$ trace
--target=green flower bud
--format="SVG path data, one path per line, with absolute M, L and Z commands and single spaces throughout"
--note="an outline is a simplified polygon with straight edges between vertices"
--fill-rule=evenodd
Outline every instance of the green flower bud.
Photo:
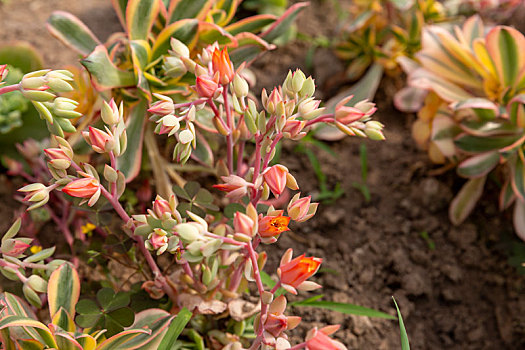
M 41 277 L 37 275 L 31 275 L 26 282 L 30 287 L 32 289 L 37 292 L 44 293 L 47 291 L 47 281 L 46 281 Z
M 232 84 L 233 84 L 233 90 L 236 96 L 239 97 L 244 97 L 248 95 L 249 91 L 249 87 L 247 81 L 242 77 L 238 74 L 235 74 Z

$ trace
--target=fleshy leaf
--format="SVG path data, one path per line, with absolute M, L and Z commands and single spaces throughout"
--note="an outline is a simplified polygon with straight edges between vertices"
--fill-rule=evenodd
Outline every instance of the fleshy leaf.
M 47 21 L 46 25 L 49 32 L 56 38 L 64 44 L 74 50 L 85 56 L 92 52 L 97 46 L 101 44 L 100 42 L 87 26 L 75 16 L 67 12 L 61 11 L 54 11 Z
M 89 56 L 81 60 L 81 64 L 86 68 L 93 78 L 93 83 L 97 90 L 104 90 L 119 87 L 127 87 L 136 85 L 136 80 L 133 72 L 129 71 L 125 71 L 118 68 L 111 62 L 106 49 L 103 45 L 99 45 L 95 49 Z
M 484 176 L 488 174 L 499 162 L 500 156 L 498 151 L 494 151 L 492 152 L 488 152 L 471 157 L 467 159 L 460 163 L 457 169 L 457 173 L 461 176 L 469 178 L 474 178 Z
M 146 40 L 153 24 L 158 15 L 160 2 L 157 0 L 129 0 L 126 9 L 126 27 L 130 40 Z
M 172 321 L 157 350 L 167 350 L 172 349 L 176 341 L 183 330 L 192 317 L 192 313 L 188 309 L 184 308 L 179 311 L 176 317 Z
M 48 302 L 51 318 L 62 308 L 67 311 L 69 315 L 75 315 L 75 306 L 78 300 L 80 293 L 80 280 L 77 271 L 68 263 L 64 263 L 51 274 L 48 283 Z
M 486 176 L 478 178 L 472 179 L 466 182 L 451 203 L 449 210 L 449 218 L 454 225 L 458 225 L 464 221 L 473 210 L 479 198 L 481 197 L 486 179 Z
M 142 157 L 142 153 L 144 133 L 148 103 L 144 100 L 140 100 L 137 104 L 132 107 L 129 113 L 128 124 L 126 129 L 128 142 L 126 151 L 119 159 L 118 167 L 120 171 L 122 171 L 128 182 L 134 179 L 138 175 L 140 168 Z

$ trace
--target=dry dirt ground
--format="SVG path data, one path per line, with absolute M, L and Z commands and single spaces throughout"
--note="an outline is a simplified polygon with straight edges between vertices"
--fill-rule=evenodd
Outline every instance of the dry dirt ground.
M 314 148 L 331 187 L 338 182 L 346 193 L 333 204 L 321 205 L 317 216 L 310 221 L 294 228 L 295 235 L 283 235 L 275 249 L 281 252 L 292 245 L 297 251 L 324 258 L 325 271 L 316 278 L 324 287 L 325 300 L 355 303 L 395 314 L 391 297 L 395 296 L 402 310 L 413 349 L 525 349 L 525 279 L 508 262 L 511 249 L 515 244 L 509 213 L 499 214 L 496 207 L 497 189 L 493 184 L 470 218 L 460 227 L 452 227 L 447 216 L 447 205 L 462 183 L 451 173 L 435 177 L 427 175 L 433 168 L 423 153 L 416 149 L 409 132 L 413 117 L 396 112 L 391 104 L 392 93 L 399 84 L 387 80 L 375 98 L 379 108 L 376 117 L 386 125 L 386 142 L 367 142 L 369 168 L 368 185 L 371 192 L 371 201 L 367 203 L 351 183 L 360 181 L 359 148 L 362 140 L 348 139 L 330 144 L 338 156 L 334 157 Z M 0 37 L 2 41 L 27 40 L 41 51 L 48 66 L 55 67 L 74 63 L 78 57 L 51 37 L 44 28 L 44 22 L 52 10 L 67 10 L 80 17 L 102 39 L 120 27 L 108 0 L 12 0 L 0 6 Z M 303 333 L 311 326 L 339 322 L 343 328 L 335 335 L 351 349 L 400 349 L 399 332 L 396 322 L 296 307 L 294 311 L 302 316 L 305 324 L 297 333 Z M 302 42 L 285 46 L 265 56 L 253 66 L 259 78 L 258 87 L 270 88 L 282 81 L 288 69 L 304 67 L 309 44 Z M 331 0 L 315 3 L 299 17 L 299 28 L 312 36 L 320 30 L 323 35 L 331 36 L 337 31 L 336 11 Z M 295 173 L 305 194 L 315 194 L 318 189 L 317 180 L 307 157 L 294 151 L 294 145 L 286 144 L 282 154 L 283 162 Z M 315 74 L 324 98 L 334 92 L 324 88 L 344 67 L 327 49 L 317 51 L 314 57 L 315 69 L 308 73 Z M 13 203 L 1 201 L 0 216 L 5 219 L 13 216 Z M 8 196 L 14 188 L 4 179 L 1 193 Z M 1 220 L 0 229 L 7 229 L 8 220 Z M 275 267 L 276 261 L 270 261 L 269 268 Z

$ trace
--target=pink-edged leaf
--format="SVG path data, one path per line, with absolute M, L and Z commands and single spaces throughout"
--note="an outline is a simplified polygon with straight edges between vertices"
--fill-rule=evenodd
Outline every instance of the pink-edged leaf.
M 448 102 L 454 102 L 472 98 L 475 97 L 465 90 L 458 86 L 424 69 L 419 68 L 408 76 L 408 81 L 410 86 L 422 89 L 435 91 L 442 99 Z
M 35 314 L 30 307 L 26 302 L 15 295 L 5 292 L 0 295 L 0 303 L 7 306 L 0 311 L 0 318 L 10 315 L 25 317 L 32 319 L 37 319 Z M 14 327 L 9 330 L 12 335 L 15 339 L 27 337 L 28 333 L 32 338 L 41 340 L 40 336 L 33 328 L 27 327 Z
M 513 28 L 504 26 L 497 26 L 488 33 L 486 39 L 486 48 L 493 62 L 500 81 L 507 87 L 512 87 L 517 80 L 522 80 L 519 76 L 520 71 L 525 64 L 525 37 L 520 32 Z
M 525 94 L 519 94 L 512 99 L 507 106 L 507 111 L 510 121 L 514 124 L 521 128 L 525 128 Z
M 449 218 L 454 225 L 459 225 L 467 218 L 474 208 L 478 200 L 482 195 L 486 177 L 481 177 L 467 181 L 453 200 L 449 208 Z
M 507 121 L 501 120 L 492 120 L 490 121 L 466 121 L 459 124 L 461 129 L 467 133 L 471 135 L 483 137 L 502 135 L 512 135 L 517 134 L 523 132 L 522 130 L 513 125 Z
M 86 25 L 76 17 L 68 12 L 60 11 L 54 11 L 48 19 L 46 25 L 47 28 L 50 33 L 64 44 L 74 50 L 85 56 L 92 52 L 101 43 Z
M 129 1 L 130 0 L 111 0 L 111 2 L 119 20 L 123 28 L 126 28 L 126 8 Z
M 89 56 L 81 60 L 81 64 L 88 70 L 92 78 L 92 82 L 96 89 L 100 91 L 120 87 L 136 86 L 136 80 L 133 72 L 129 71 L 125 71 L 118 68 L 111 62 L 106 49 L 103 45 L 99 45 L 95 49 Z
M 219 45 L 227 45 L 231 47 L 237 47 L 238 45 L 237 39 L 223 28 L 213 23 L 201 21 L 199 24 L 199 44 L 204 44 L 204 47 L 217 41 Z
M 499 207 L 501 211 L 506 210 L 513 202 L 516 198 L 516 196 L 514 192 L 510 183 L 510 179 L 508 179 L 504 184 L 500 192 L 499 199 Z
M 52 273 L 49 279 L 47 289 L 49 310 L 51 318 L 63 308 L 72 318 L 75 313 L 75 306 L 78 301 L 80 293 L 80 280 L 77 272 L 72 265 L 68 263 L 64 263 Z
M 500 157 L 499 152 L 494 151 L 492 152 L 488 152 L 471 157 L 461 162 L 457 168 L 457 172 L 460 176 L 468 178 L 475 178 L 485 176 L 499 163 Z
M 525 166 L 523 160 L 518 155 L 511 164 L 511 185 L 514 192 L 520 201 L 525 201 Z
M 96 348 L 97 342 L 94 337 L 88 334 L 81 334 L 76 337 L 77 342 L 81 344 L 82 348 L 85 350 L 93 350 Z
M 499 136 L 489 136 L 480 137 L 471 135 L 464 133 L 457 137 L 454 141 L 455 145 L 460 149 L 465 152 L 470 153 L 481 153 L 490 151 L 495 150 L 502 150 L 510 146 L 514 146 L 517 141 L 519 142 L 521 138 L 519 134 L 515 134 Z
M 269 14 L 262 14 L 246 18 L 240 20 L 236 22 L 225 27 L 224 29 L 233 35 L 236 35 L 243 32 L 257 33 L 258 32 L 268 25 L 275 22 L 278 18 L 276 16 Z
M 499 111 L 499 109 L 497 105 L 493 102 L 487 99 L 481 98 L 472 98 L 465 100 L 455 103 L 453 103 L 452 108 L 457 110 L 468 109 L 470 108 L 475 109 L 485 109 L 494 111 L 495 113 Z
M 83 348 L 81 344 L 77 341 L 73 335 L 73 333 L 69 333 L 64 331 L 59 328 L 55 328 L 53 334 L 54 332 L 55 339 L 58 345 L 58 349 L 71 350 L 88 350 Z
M 430 137 L 435 146 L 436 146 L 445 157 L 450 158 L 454 156 L 456 152 L 454 141 L 454 137 L 459 133 L 459 129 L 451 116 L 445 111 L 440 109 L 432 121 L 432 129 Z
M 525 241 L 525 204 L 523 200 L 516 200 L 516 202 L 514 208 L 513 222 L 514 228 L 518 237 L 524 241 Z
M 147 40 L 152 26 L 156 19 L 157 18 L 160 6 L 160 0 L 129 0 L 126 9 L 126 27 L 130 40 Z
M 145 347 L 149 349 L 157 349 L 166 332 L 169 325 L 174 316 L 163 310 L 159 309 L 147 309 L 135 315 L 135 319 L 133 324 L 129 329 L 141 329 L 150 330 L 152 334 L 146 333 L 139 335 L 126 343 L 126 346 L 131 349 L 137 349 Z
M 238 34 L 235 37 L 238 43 L 238 47 L 230 51 L 229 53 L 231 61 L 237 66 L 243 62 L 247 62 L 249 64 L 258 57 L 261 53 L 269 50 L 273 50 L 276 46 L 267 42 L 256 35 L 252 33 L 246 32 Z
M 18 327 L 27 327 L 32 328 L 38 333 L 44 344 L 51 348 L 59 348 L 52 334 L 48 328 L 44 324 L 40 322 L 26 317 L 20 316 L 8 316 L 0 319 L 0 331 L 7 328 Z
M 267 41 L 271 43 L 272 42 L 286 32 L 293 22 L 297 16 L 302 10 L 310 4 L 307 2 L 299 2 L 289 7 L 282 16 L 279 17 L 267 30 L 260 34 L 260 37 Z
M 484 27 L 483 22 L 478 15 L 474 15 L 465 21 L 462 32 L 463 32 L 463 37 L 468 45 L 471 47 L 475 39 L 484 37 Z
M 148 104 L 146 100 L 141 99 L 130 110 L 126 128 L 128 144 L 125 152 L 119 160 L 118 166 L 120 171 L 124 174 L 128 182 L 134 179 L 139 174 L 142 157 L 142 152 L 145 126 L 147 121 L 147 108 Z
M 143 329 L 128 329 L 117 334 L 106 340 L 97 346 L 96 350 L 130 350 L 137 349 L 137 347 L 129 347 L 128 344 L 141 335 L 147 334 L 151 334 L 151 330 Z
M 396 93 L 394 97 L 394 104 L 397 109 L 403 112 L 408 113 L 414 113 L 418 111 L 423 107 L 425 98 L 429 92 L 427 90 L 410 87 L 405 87 Z
M 191 50 L 197 41 L 198 37 L 197 35 L 199 26 L 199 21 L 195 19 L 182 19 L 164 28 L 157 37 L 152 49 L 152 56 L 151 60 L 153 61 L 162 55 L 166 54 L 170 48 L 170 40 L 172 37 L 177 39 L 187 45 Z

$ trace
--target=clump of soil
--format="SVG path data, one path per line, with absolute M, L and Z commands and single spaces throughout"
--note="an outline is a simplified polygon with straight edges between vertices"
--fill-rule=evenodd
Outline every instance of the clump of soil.
M 496 207 L 497 189 L 489 190 L 471 217 L 460 227 L 452 227 L 447 216 L 448 204 L 462 183 L 452 172 L 438 177 L 427 175 L 433 168 L 424 153 L 416 148 L 409 131 L 413 117 L 396 112 L 391 105 L 392 91 L 396 84 L 386 82 L 376 97 L 379 109 L 375 117 L 386 124 L 386 142 L 373 142 L 350 138 L 331 144 L 338 157 L 333 157 L 314 148 L 331 187 L 340 182 L 345 194 L 332 205 L 321 205 L 317 215 L 306 223 L 294 227 L 294 234 L 284 234 L 276 245 L 268 247 L 270 260 L 266 271 L 275 271 L 280 253 L 291 246 L 299 253 L 323 257 L 323 271 L 314 279 L 323 285 L 324 300 L 353 303 L 395 314 L 391 296 L 395 296 L 402 311 L 413 349 L 516 349 L 525 347 L 525 300 L 522 296 L 525 280 L 507 261 L 508 256 L 505 248 L 513 234 L 509 216 L 499 214 Z M 6 5 L 0 5 L 1 40 L 28 40 L 41 50 L 49 67 L 57 67 L 73 63 L 78 57 L 51 37 L 43 28 L 44 22 L 52 10 L 59 9 L 70 11 L 79 16 L 102 39 L 120 27 L 108 1 L 52 0 L 13 0 Z M 303 323 L 293 337 L 298 340 L 310 327 L 339 323 L 343 328 L 335 336 L 352 349 L 400 349 L 398 324 L 393 321 L 346 315 L 323 310 L 295 307 L 292 312 L 303 317 Z M 305 59 L 309 47 L 307 43 L 299 42 L 266 54 L 253 67 L 258 77 L 257 91 L 264 87 L 269 89 L 283 81 L 288 69 L 306 68 Z M 298 19 L 299 28 L 312 36 L 319 32 L 328 36 L 336 32 L 337 15 L 331 1 L 314 2 Z M 281 160 L 296 176 L 304 195 L 318 193 L 317 179 L 306 156 L 295 152 L 292 144 L 285 144 Z M 314 72 L 320 89 L 319 96 L 327 99 L 332 92 L 322 88 L 330 85 L 334 76 L 341 75 L 344 67 L 329 50 L 322 49 L 314 55 Z M 364 141 L 368 150 L 368 184 L 372 200 L 368 203 L 351 184 L 361 179 L 359 146 Z M 12 205 L 0 201 L 0 229 L 6 230 L 14 214 Z M 1 183 L 2 198 L 9 198 L 14 188 Z

